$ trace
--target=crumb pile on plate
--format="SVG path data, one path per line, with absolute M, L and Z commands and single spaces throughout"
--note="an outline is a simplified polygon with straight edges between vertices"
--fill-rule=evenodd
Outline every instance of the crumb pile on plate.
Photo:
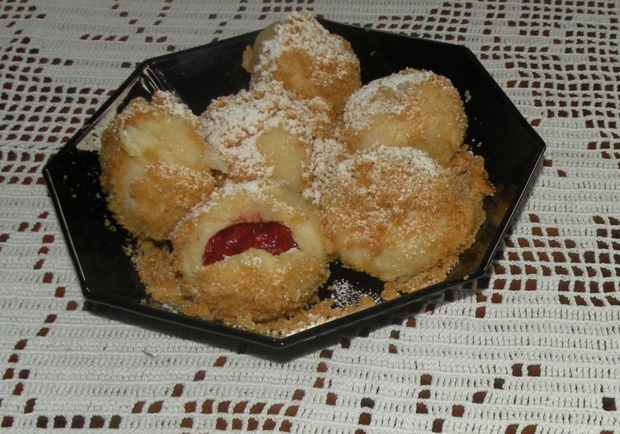
M 140 98 L 130 101 L 103 134 L 100 155 L 102 185 L 112 214 L 140 243 L 133 260 L 150 297 L 184 314 L 274 336 L 282 336 L 377 303 L 373 297 L 343 294 L 354 290 L 351 285 L 333 284 L 334 298 L 319 300 L 318 291 L 329 279 L 329 263 L 335 261 L 386 282 L 380 299 L 387 300 L 443 280 L 462 252 L 471 246 L 485 217 L 482 205 L 485 197 L 493 193 L 481 158 L 473 155 L 464 143 L 467 121 L 460 95 L 448 79 L 429 71 L 407 69 L 362 85 L 359 62 L 347 40 L 329 33 L 309 12 L 294 12 L 263 30 L 243 55 L 243 66 L 251 77 L 248 89 L 213 100 L 202 114 L 193 114 L 178 98 L 166 91 L 155 92 L 150 101 Z M 342 304 L 345 297 L 356 302 Z

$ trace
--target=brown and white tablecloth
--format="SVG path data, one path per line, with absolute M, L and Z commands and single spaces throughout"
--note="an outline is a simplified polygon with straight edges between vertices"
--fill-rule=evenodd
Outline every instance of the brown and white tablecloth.
M 226 432 L 383 433 L 620 434 L 620 2 L 605 0 L 539 1 L 439 1 L 201 0 L 0 0 L 0 423 L 1 433 L 65 432 L 206 433 Z M 408 313 L 324 338 L 310 346 L 282 353 L 240 344 L 95 307 L 85 302 L 41 173 L 42 166 L 72 136 L 142 60 L 260 29 L 292 10 L 307 9 L 324 18 L 364 27 L 465 45 L 472 50 L 548 145 L 541 174 L 487 277 L 417 306 Z

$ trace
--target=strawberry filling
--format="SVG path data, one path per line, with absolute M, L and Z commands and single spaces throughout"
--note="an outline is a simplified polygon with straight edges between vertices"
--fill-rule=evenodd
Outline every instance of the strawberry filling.
M 227 257 L 236 255 L 244 252 L 252 248 L 265 250 L 275 256 L 277 256 L 293 248 L 297 247 L 289 228 L 277 222 L 241 222 L 233 225 L 221 230 L 208 241 L 203 256 L 203 265 L 209 265 L 219 261 Z

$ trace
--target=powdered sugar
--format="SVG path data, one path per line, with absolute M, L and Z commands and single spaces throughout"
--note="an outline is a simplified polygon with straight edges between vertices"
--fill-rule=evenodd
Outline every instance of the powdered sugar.
M 275 37 L 269 39 L 264 42 L 257 67 L 263 75 L 271 76 L 276 64 L 275 59 L 279 58 L 284 51 L 296 49 L 308 53 L 311 58 L 318 63 L 327 64 L 335 62 L 348 62 L 357 63 L 358 59 L 352 52 L 343 49 L 343 40 L 331 34 L 315 20 L 311 13 L 304 11 L 292 13 L 274 25 Z M 345 74 L 344 69 L 336 70 L 337 78 Z M 330 76 L 323 79 L 332 80 L 336 77 Z M 320 67 L 316 71 L 320 74 Z
M 322 192 L 327 188 L 333 177 L 340 163 L 348 156 L 349 152 L 348 148 L 345 143 L 335 138 L 326 138 L 328 139 L 315 140 L 308 170 L 310 179 L 309 186 L 303 192 L 303 197 L 315 205 L 320 203 Z
M 249 195 L 259 201 L 263 200 L 265 196 L 266 181 L 262 180 L 257 180 L 253 181 L 236 183 L 232 182 L 227 182 L 213 192 L 210 197 L 209 200 L 195 207 L 185 219 L 190 219 L 207 212 L 216 205 L 222 197 L 228 196 L 242 192 L 245 194 Z
M 325 249 L 346 266 L 387 281 L 405 274 L 376 274 L 363 263 L 350 260 L 359 252 L 374 260 L 383 245 L 390 245 L 429 229 L 436 201 L 445 202 L 441 192 L 448 170 L 422 150 L 375 140 L 372 147 L 357 149 L 346 129 L 350 126 L 360 128 L 375 113 L 421 113 L 424 107 L 414 97 L 411 105 L 395 103 L 394 94 L 407 100 L 410 88 L 438 76 L 431 72 L 408 69 L 370 83 L 352 95 L 359 86 L 359 69 L 343 67 L 343 62 L 359 63 L 347 42 L 338 36 L 332 35 L 307 12 L 291 14 L 267 29 L 264 38 L 256 40 L 254 53 L 248 48 L 244 54 L 244 68 L 253 75 L 249 88 L 214 100 L 199 119 L 201 133 L 205 139 L 207 150 L 223 163 L 223 173 L 216 173 L 218 187 L 208 200 L 194 208 L 181 222 L 170 238 L 176 252 L 186 242 L 195 258 L 205 244 L 193 231 L 197 226 L 200 238 L 226 225 L 270 217 L 277 211 L 293 217 L 298 206 L 308 207 L 308 215 L 319 216 L 326 227 L 318 227 L 306 237 L 321 246 L 323 266 L 328 258 Z M 352 280 L 340 279 L 330 283 L 331 298 L 299 312 L 303 328 L 379 300 L 379 294 L 369 296 L 367 288 L 358 288 Z M 260 270 L 239 278 L 236 283 L 249 284 L 250 291 L 267 291 L 270 286 L 282 286 L 279 277 L 289 273 L 284 265 L 270 271 L 266 286 L 253 287 L 255 279 L 261 277 Z M 170 94 L 156 94 L 152 98 L 168 114 L 184 117 L 192 113 Z M 299 163 L 302 175 L 301 188 L 297 190 L 279 176 L 279 167 L 274 162 L 290 166 Z M 321 92 L 333 93 L 344 85 L 333 80 L 343 76 L 354 77 L 338 104 Z M 269 190 L 274 184 L 292 194 L 301 193 L 299 201 L 281 201 Z M 310 90 L 309 95 L 279 79 L 288 74 Z M 385 131 L 394 128 L 380 117 L 377 137 L 385 139 Z M 408 262 L 419 250 L 403 248 L 399 262 Z M 352 247 L 353 255 L 348 255 L 348 240 L 339 240 L 342 233 L 360 244 Z M 248 258 L 252 269 L 261 268 L 261 256 Z M 314 316 L 316 305 L 323 309 L 324 316 Z M 314 291 L 324 280 L 309 283 Z M 323 87 L 305 86 L 318 81 Z M 278 77 L 273 72 L 278 68 L 283 68 Z M 295 55 L 281 56 L 292 49 Z M 431 236 L 425 236 L 424 242 L 433 241 Z M 246 52 L 257 57 L 246 59 Z M 289 153 L 292 148 L 302 149 L 298 152 Z M 383 262 L 394 262 L 390 256 Z
M 156 107 L 172 117 L 180 117 L 196 125 L 197 118 L 186 105 L 181 102 L 178 98 L 169 91 L 157 90 L 152 94 L 150 103 L 144 100 L 144 104 L 134 103 L 139 100 L 132 100 L 133 104 L 131 104 L 125 108 L 120 118 L 119 129 L 126 129 L 125 119 L 131 119 L 135 113 L 149 113 Z
M 360 300 L 368 295 L 366 289 L 361 289 L 347 280 L 343 279 L 339 279 L 334 281 L 331 286 L 332 292 L 332 298 L 335 308 L 339 309 L 343 309 L 350 306 L 354 306 L 361 301 Z
M 257 141 L 264 132 L 274 129 L 279 129 L 309 146 L 315 136 L 325 134 L 324 130 L 330 125 L 329 109 L 324 101 L 318 98 L 305 101 L 294 98 L 277 83 L 262 83 L 250 90 L 243 90 L 236 94 L 222 97 L 214 101 L 203 115 L 203 125 L 208 145 L 225 163 L 229 174 L 244 179 L 250 179 L 258 177 L 269 177 L 274 171 L 269 165 L 257 146 Z
M 425 152 L 414 148 L 404 147 L 394 147 L 379 145 L 368 152 L 357 153 L 357 164 L 369 163 L 375 165 L 386 165 L 385 170 L 392 168 L 399 167 L 407 168 L 411 173 L 417 173 L 420 177 L 437 176 L 447 170 L 441 166 Z M 350 168 L 344 167 L 343 170 L 351 170 Z M 426 172 L 422 175 L 420 171 Z
M 343 115 L 344 121 L 353 130 L 361 130 L 365 128 L 369 120 L 378 113 L 391 113 L 396 114 L 401 112 L 407 108 L 404 104 L 397 104 L 390 96 L 399 94 L 406 96 L 406 89 L 428 80 L 434 76 L 432 72 L 421 70 L 406 69 L 398 73 L 372 81 L 361 88 L 350 97 L 345 107 L 345 110 Z

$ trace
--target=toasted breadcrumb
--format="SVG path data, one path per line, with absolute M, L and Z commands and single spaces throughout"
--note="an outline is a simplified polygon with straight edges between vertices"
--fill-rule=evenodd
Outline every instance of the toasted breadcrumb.
M 168 92 L 156 92 L 151 102 L 139 98 L 129 103 L 103 135 L 100 159 L 103 171 L 101 181 L 108 198 L 109 207 L 119 222 L 137 238 L 139 248 L 131 254 L 150 300 L 183 314 L 269 336 L 282 338 L 442 281 L 458 261 L 459 255 L 471 245 L 486 215 L 481 204 L 494 190 L 487 177 L 482 158 L 474 156 L 463 144 L 467 122 L 460 96 L 448 79 L 428 71 L 408 69 L 361 86 L 359 61 L 347 40 L 327 32 L 309 12 L 293 12 L 264 30 L 243 55 L 243 67 L 252 75 L 249 89 L 215 99 L 199 118 Z M 277 256 L 255 247 L 206 266 L 201 263 L 205 244 L 219 231 L 239 222 L 277 221 L 291 230 L 297 246 Z M 347 267 L 379 278 L 384 288 L 372 293 L 346 280 L 329 280 L 329 261 L 340 260 Z M 181 137 L 182 153 L 168 141 L 156 140 L 160 137 Z

